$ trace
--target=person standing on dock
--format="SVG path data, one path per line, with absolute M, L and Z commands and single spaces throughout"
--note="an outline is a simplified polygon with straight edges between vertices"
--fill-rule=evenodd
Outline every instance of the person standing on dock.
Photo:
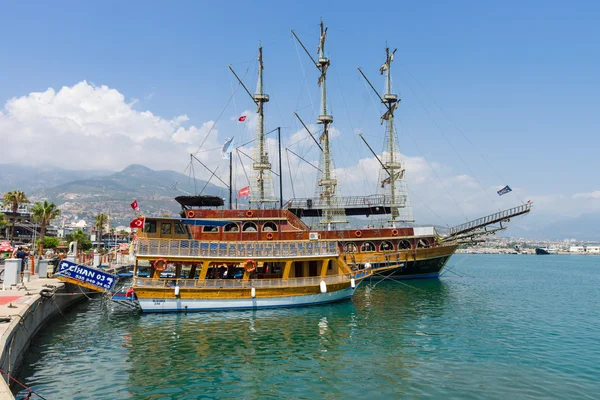
M 13 253 L 13 258 L 17 258 L 21 259 L 21 263 L 20 270 L 21 278 L 23 278 L 23 275 L 26 264 L 26 262 L 28 255 L 23 249 L 22 247 L 19 247 L 15 253 Z

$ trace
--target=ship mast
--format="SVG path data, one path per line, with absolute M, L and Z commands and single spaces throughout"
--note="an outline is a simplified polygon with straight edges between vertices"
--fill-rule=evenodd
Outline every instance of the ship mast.
M 319 223 L 326 226 L 330 230 L 335 223 L 347 223 L 344 209 L 341 203 L 341 197 L 339 196 L 337 186 L 338 182 L 335 175 L 333 160 L 330 149 L 330 127 L 333 121 L 333 116 L 327 112 L 327 96 L 326 85 L 327 71 L 331 60 L 325 57 L 325 42 L 327 29 L 321 20 L 320 27 L 320 39 L 317 51 L 318 55 L 318 59 L 316 62 L 293 31 L 292 32 L 309 56 L 321 74 L 318 79 L 318 83 L 321 89 L 320 114 L 317 118 L 317 124 L 323 125 L 323 130 L 318 142 L 322 151 L 319 164 L 320 175 L 317 183 L 316 196 L 318 196 L 322 211 Z
M 381 100 L 387 109 L 381 118 L 386 124 L 386 132 L 382 157 L 383 168 L 380 172 L 380 177 L 381 187 L 390 197 L 391 217 L 390 221 L 395 228 L 395 222 L 410 222 L 414 221 L 408 195 L 408 189 L 404 177 L 405 169 L 402 162 L 399 150 L 399 146 L 394 124 L 394 112 L 397 108 L 400 101 L 397 95 L 392 93 L 391 80 L 391 63 L 393 62 L 396 48 L 390 54 L 390 50 L 387 46 L 385 50 L 386 55 L 386 59 L 384 63 L 380 68 L 380 75 L 385 74 L 385 92 Z M 387 185 L 389 190 L 385 191 Z
M 269 95 L 263 92 L 263 71 L 262 46 L 259 46 L 258 57 L 258 78 L 256 90 L 254 95 L 252 95 L 232 68 L 229 66 L 230 69 L 257 106 L 258 119 L 256 128 L 253 169 L 255 172 L 255 179 L 251 182 L 250 203 L 258 203 L 260 208 L 264 208 L 266 203 L 276 204 L 279 200 L 275 198 L 272 178 L 271 173 L 271 166 L 265 144 L 264 113 L 264 103 L 269 102 Z

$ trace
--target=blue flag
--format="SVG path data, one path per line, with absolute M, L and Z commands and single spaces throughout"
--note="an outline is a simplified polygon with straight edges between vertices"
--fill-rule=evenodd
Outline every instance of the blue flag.
M 232 142 L 234 138 L 233 137 L 231 138 L 227 138 L 222 148 L 221 153 L 221 158 L 224 159 L 229 159 L 231 151 L 230 147 Z
M 508 193 L 512 191 L 512 190 L 507 184 L 505 187 L 497 191 L 498 195 L 502 196 L 503 195 Z

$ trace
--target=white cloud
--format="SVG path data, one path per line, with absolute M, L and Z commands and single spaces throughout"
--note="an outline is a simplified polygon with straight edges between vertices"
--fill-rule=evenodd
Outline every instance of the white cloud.
M 135 109 L 136 101 L 126 101 L 125 96 L 117 90 L 104 86 L 98 86 L 82 81 L 71 87 L 63 87 L 57 91 L 51 88 L 43 92 L 34 92 L 22 97 L 9 99 L 0 115 L 0 133 L 3 146 L 12 150 L 3 152 L 3 162 L 9 163 L 46 164 L 75 169 L 119 169 L 133 163 L 140 163 L 153 168 L 170 168 L 179 169 L 187 162 L 189 153 L 195 149 L 213 125 L 213 121 L 205 122 L 198 128 L 194 126 L 184 127 L 189 118 L 184 114 L 171 119 L 162 118 L 149 111 L 139 111 Z M 205 145 L 210 148 L 218 146 L 217 132 L 214 128 Z

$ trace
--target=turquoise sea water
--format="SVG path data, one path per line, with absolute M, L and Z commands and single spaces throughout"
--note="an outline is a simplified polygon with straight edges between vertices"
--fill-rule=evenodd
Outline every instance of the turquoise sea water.
M 351 301 L 309 308 L 190 314 L 140 315 L 121 310 L 107 311 L 99 300 L 85 301 L 44 329 L 33 342 L 19 378 L 48 399 L 100 399 L 321 398 L 330 399 L 367 397 L 371 399 L 408 398 L 598 398 L 600 394 L 600 256 L 457 255 L 448 263 L 455 273 L 447 272 L 439 279 L 418 281 L 363 283 Z

